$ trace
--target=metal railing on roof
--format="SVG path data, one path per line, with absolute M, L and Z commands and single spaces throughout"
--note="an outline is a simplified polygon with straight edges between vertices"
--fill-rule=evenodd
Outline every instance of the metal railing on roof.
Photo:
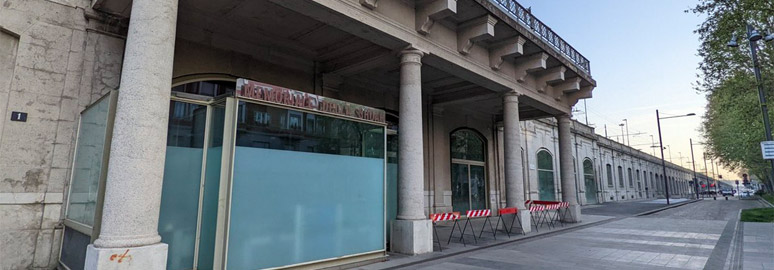
M 538 19 L 529 11 L 514 0 L 488 0 L 496 4 L 515 19 L 530 29 L 558 51 L 562 53 L 565 57 L 576 65 L 580 69 L 590 74 L 591 73 L 589 60 L 582 55 L 545 24 Z

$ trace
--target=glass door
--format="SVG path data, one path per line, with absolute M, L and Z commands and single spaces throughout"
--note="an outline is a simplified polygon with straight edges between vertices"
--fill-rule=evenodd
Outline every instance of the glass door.
M 452 163 L 452 199 L 453 211 L 464 212 L 471 209 L 470 200 L 470 196 L 469 165 L 456 163 Z
M 468 210 L 478 210 L 487 208 L 485 148 L 486 144 L 482 137 L 475 131 L 468 129 L 461 129 L 451 133 L 451 153 L 452 157 L 451 170 L 451 179 L 452 205 L 453 211 L 458 211 L 463 213 Z

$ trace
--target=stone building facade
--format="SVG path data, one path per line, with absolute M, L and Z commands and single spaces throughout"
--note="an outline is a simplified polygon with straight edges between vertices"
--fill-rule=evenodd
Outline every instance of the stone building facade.
M 287 118 L 301 111 L 307 117 L 329 117 L 358 124 L 372 124 L 383 129 L 385 141 L 379 149 L 384 152 L 384 200 L 372 202 L 383 206 L 381 228 L 363 228 L 385 234 L 376 238 L 376 248 L 333 254 L 345 260 L 304 253 L 303 247 L 292 247 L 299 257 L 254 267 L 333 265 L 382 256 L 386 249 L 411 255 L 433 251 L 428 214 L 466 209 L 516 207 L 526 220 L 524 200 L 569 201 L 573 212 L 566 222 L 581 222 L 580 205 L 614 201 L 664 197 L 663 173 L 658 159 L 595 134 L 593 129 L 570 119 L 572 108 L 579 99 L 590 98 L 594 85 L 588 60 L 513 0 L 379 1 L 375 0 L 209 1 L 139 0 L 5 0 L 0 7 L 0 172 L 0 269 L 98 269 L 116 267 L 116 256 L 132 255 L 134 269 L 237 268 L 239 252 L 228 234 L 238 232 L 231 222 L 240 217 L 230 185 L 240 184 L 238 161 L 224 154 L 215 165 L 222 174 L 210 175 L 208 159 L 215 151 L 205 152 L 201 172 L 191 179 L 199 199 L 185 206 L 193 207 L 192 236 L 172 239 L 164 228 L 171 196 L 164 183 L 172 183 L 173 149 L 201 147 L 173 142 L 173 135 L 201 141 L 193 132 L 212 134 L 221 126 L 223 150 L 238 153 L 240 144 L 259 149 L 272 148 L 240 140 L 240 124 L 268 121 L 267 114 L 243 115 L 253 101 L 234 95 L 237 79 L 243 78 L 383 111 L 387 119 L 378 122 L 268 103 L 254 105 L 288 109 Z M 690 196 L 689 171 L 668 163 L 667 174 L 672 196 Z M 210 183 L 217 189 L 214 205 L 213 230 L 205 230 Z M 100 137 L 86 132 L 94 111 L 105 121 Z M 196 126 L 197 117 L 175 119 L 193 107 L 206 112 L 204 127 Z M 215 121 L 221 109 L 233 113 L 230 124 Z M 78 162 L 88 153 L 95 155 L 91 169 Z M 341 146 L 348 151 L 347 158 L 367 152 Z M 296 152 L 327 151 L 313 148 Z M 214 243 L 204 243 L 208 235 Z

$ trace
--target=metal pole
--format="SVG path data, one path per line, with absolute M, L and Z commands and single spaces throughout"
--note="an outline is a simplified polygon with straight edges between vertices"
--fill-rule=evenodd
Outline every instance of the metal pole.
M 669 191 L 667 179 L 666 174 L 666 168 L 664 156 L 664 151 L 663 142 L 660 124 L 660 119 L 659 112 L 660 111 L 656 110 L 657 122 L 659 137 L 660 146 L 661 152 L 661 157 L 662 163 L 665 193 L 666 200 L 668 205 L 670 204 L 669 195 Z
M 630 140 L 628 128 L 628 120 L 626 119 L 624 119 L 624 122 L 626 122 L 626 134 L 627 146 L 630 146 Z
M 655 153 L 655 144 L 653 135 L 650 135 L 652 143 L 651 142 L 651 147 L 653 151 L 653 156 L 657 155 Z
M 587 99 L 583 99 L 584 103 L 585 122 L 585 123 L 588 127 L 588 117 L 587 102 L 586 104 Z
M 620 136 L 621 140 L 621 144 L 624 145 L 626 144 L 626 138 L 624 136 L 625 132 L 624 134 L 624 124 L 620 124 L 622 131 L 621 138 Z
M 691 151 L 691 155 L 693 168 L 693 178 L 694 186 L 696 194 L 696 199 L 699 199 L 699 188 L 697 175 L 695 166 L 695 162 L 693 148 L 692 138 L 690 139 L 689 139 Z
M 604 126 L 605 133 L 605 137 L 608 138 L 609 138 L 608 135 L 606 124 Z
M 747 24 L 748 41 L 749 41 L 751 53 L 757 85 L 760 104 L 763 116 L 765 131 L 766 141 L 772 141 L 772 138 L 767 105 L 766 98 L 764 91 L 761 77 L 759 64 L 757 54 L 757 45 L 756 41 L 749 40 L 749 37 L 753 29 L 751 25 Z M 769 171 L 769 188 L 771 191 L 772 185 L 774 182 L 774 160 L 769 160 L 771 168 Z
M 710 187 L 709 180 L 710 180 L 707 163 L 706 158 L 706 153 L 703 153 L 703 157 L 705 168 L 705 176 L 707 180 L 706 183 L 707 183 L 706 190 L 708 194 L 707 194 L 708 196 L 710 191 Z
M 714 159 L 710 159 L 710 163 L 712 167 L 713 175 L 713 183 L 715 187 L 716 196 L 718 192 L 717 175 L 716 170 L 714 164 Z

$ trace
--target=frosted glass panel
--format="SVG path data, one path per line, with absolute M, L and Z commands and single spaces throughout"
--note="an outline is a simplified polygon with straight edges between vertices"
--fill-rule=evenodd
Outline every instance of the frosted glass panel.
M 244 147 L 236 147 L 233 180 L 228 253 L 228 269 L 253 269 L 275 267 L 384 249 L 384 179 L 384 159 Z
M 224 108 L 217 105 L 212 106 L 212 114 L 210 128 L 210 140 L 207 152 L 205 176 L 204 191 L 202 202 L 199 249 L 197 269 L 204 270 L 209 270 L 213 269 L 214 250 L 217 221 L 219 188 L 221 168 L 222 147 L 224 127 Z
M 198 212 L 199 190 L 203 150 L 199 148 L 189 148 L 168 146 L 166 152 L 165 173 L 164 177 L 161 207 L 159 219 L 159 232 L 163 242 L 169 245 L 167 269 L 193 269 L 193 260 L 197 218 Z
M 175 101 L 171 101 L 168 126 L 166 158 L 158 230 L 163 242 L 168 244 L 167 270 L 193 269 L 201 179 L 203 151 L 207 106 Z
M 71 184 L 70 194 L 68 199 L 67 218 L 89 226 L 93 226 L 96 203 L 100 177 L 102 172 L 103 153 L 106 139 L 106 132 L 110 99 L 104 98 L 86 110 L 82 112 L 74 162 L 74 169 Z

